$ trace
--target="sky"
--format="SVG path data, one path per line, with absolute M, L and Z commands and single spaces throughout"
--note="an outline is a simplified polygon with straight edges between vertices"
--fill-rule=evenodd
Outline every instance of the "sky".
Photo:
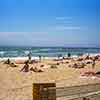
M 100 22 L 100 1 L 98 0 L 0 0 L 0 46 L 57 46 L 76 47 L 100 47 L 100 41 L 99 43 L 100 37 L 100 28 L 99 30 Z

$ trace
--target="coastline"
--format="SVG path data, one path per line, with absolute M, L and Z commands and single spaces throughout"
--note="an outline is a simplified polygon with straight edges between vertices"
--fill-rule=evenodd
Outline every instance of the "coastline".
M 2 61 L 4 61 L 8 59 L 8 58 L 15 61 L 16 60 L 28 60 L 28 57 L 27 56 L 23 57 L 21 56 L 15 57 L 11 57 L 7 56 L 9 57 L 0 57 L 0 61 L 4 60 Z M 73 59 L 76 58 L 82 57 L 82 58 L 87 56 L 88 55 L 91 57 L 100 56 L 100 53 L 85 53 L 87 54 L 83 54 L 82 56 L 75 55 L 71 55 L 71 59 L 72 57 Z M 57 59 L 59 58 L 56 56 L 52 57 L 46 56 L 41 56 L 42 58 L 47 60 L 52 59 L 50 60 Z M 37 56 L 32 56 L 32 60 L 39 60 L 39 57 Z M 67 58 L 69 56 L 66 55 L 64 56 L 59 57 L 62 58 L 64 57 Z

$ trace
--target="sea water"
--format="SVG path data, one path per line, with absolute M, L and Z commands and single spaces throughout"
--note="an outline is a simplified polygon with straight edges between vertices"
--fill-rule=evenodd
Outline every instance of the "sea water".
M 0 58 L 9 57 L 27 57 L 28 53 L 31 52 L 32 56 L 35 57 L 41 56 L 48 57 L 58 57 L 56 56 L 61 55 L 65 57 L 65 55 L 66 57 L 68 53 L 71 53 L 72 56 L 76 56 L 74 55 L 78 56 L 84 54 L 90 54 L 94 55 L 92 54 L 98 54 L 99 56 L 100 52 L 100 48 L 75 48 L 61 47 L 0 47 Z

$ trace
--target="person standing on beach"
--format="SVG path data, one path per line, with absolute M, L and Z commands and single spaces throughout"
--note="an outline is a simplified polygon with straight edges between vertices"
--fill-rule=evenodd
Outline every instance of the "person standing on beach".
M 39 55 L 39 61 L 43 60 L 42 59 L 41 55 Z
M 29 62 L 30 63 L 31 63 L 32 53 L 30 51 L 28 55 L 27 54 Z
M 8 58 L 6 62 L 4 63 L 9 64 L 11 63 L 11 62 L 9 58 Z
M 94 70 L 95 67 L 95 63 L 96 65 L 95 61 L 95 57 L 92 62 L 92 67 Z
M 70 52 L 69 54 L 68 52 L 68 58 L 72 57 L 71 56 Z

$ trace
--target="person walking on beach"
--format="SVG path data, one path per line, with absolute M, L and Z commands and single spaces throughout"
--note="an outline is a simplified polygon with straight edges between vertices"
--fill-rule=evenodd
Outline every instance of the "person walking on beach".
M 60 60 L 62 56 L 62 54 L 58 54 L 58 59 Z
M 21 71 L 26 72 L 30 71 L 29 70 L 29 66 L 28 61 L 26 61 L 24 66 L 21 70 Z
M 42 58 L 40 54 L 39 56 L 39 60 L 41 63 Z

